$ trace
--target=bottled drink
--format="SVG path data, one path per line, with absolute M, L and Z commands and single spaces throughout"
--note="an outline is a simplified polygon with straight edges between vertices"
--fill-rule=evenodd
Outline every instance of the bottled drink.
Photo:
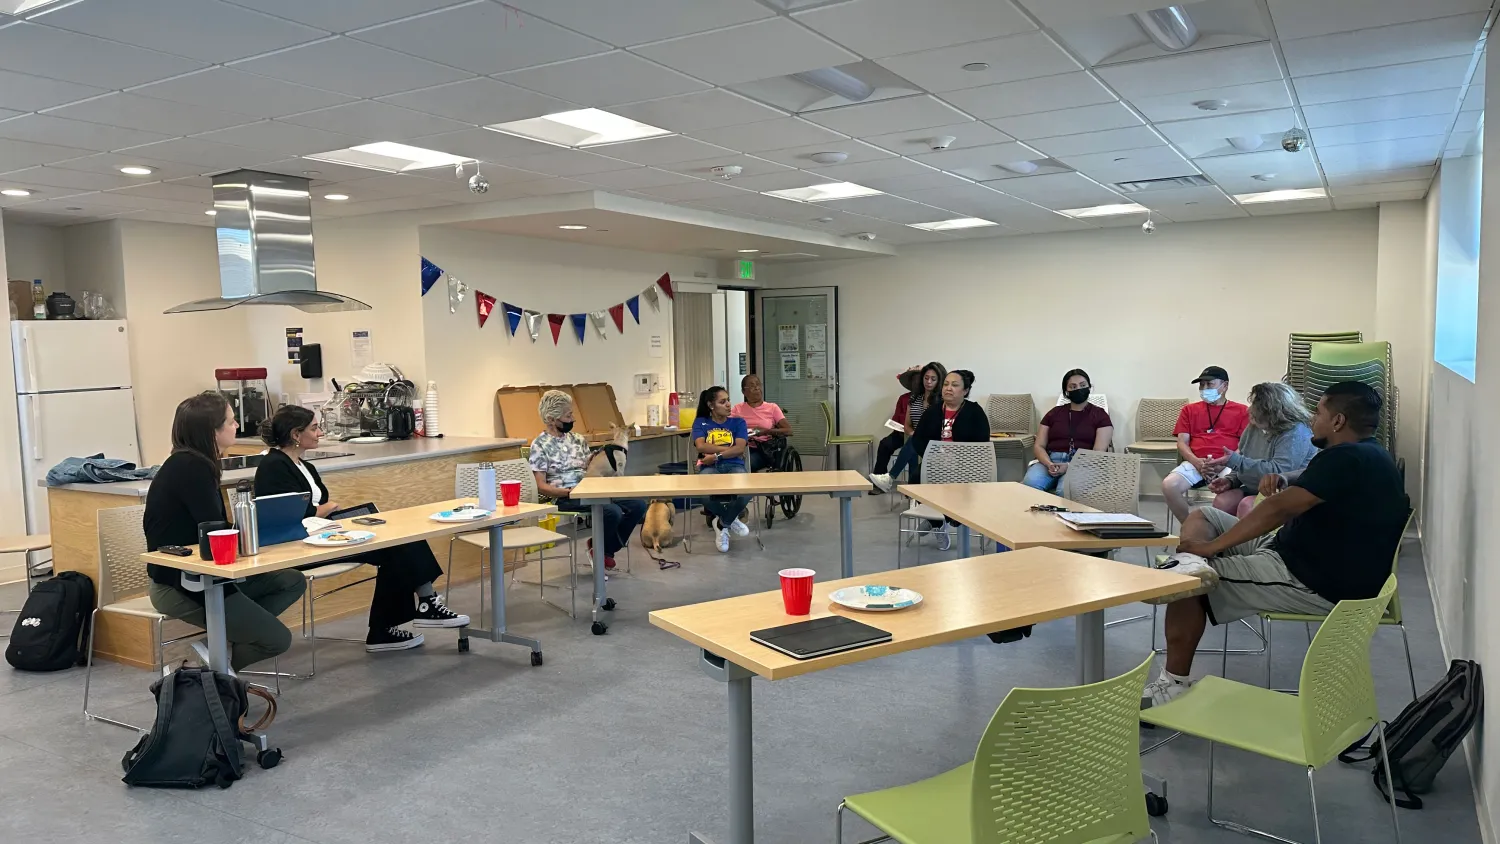
M 45 301 L 46 297 L 41 279 L 35 279 L 33 283 L 32 293 L 33 305 L 33 319 L 40 320 L 44 320 L 47 318 Z
M 238 552 L 241 557 L 253 556 L 258 553 L 259 542 L 258 537 L 258 519 L 254 501 L 253 484 L 250 480 L 240 480 L 237 485 L 232 506 L 234 523 L 239 532 L 238 541 L 239 545 Z

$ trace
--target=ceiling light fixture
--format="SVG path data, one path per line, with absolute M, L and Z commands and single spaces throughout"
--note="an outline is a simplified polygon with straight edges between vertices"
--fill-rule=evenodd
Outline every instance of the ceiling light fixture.
M 151 175 L 154 171 L 152 168 L 138 165 L 119 166 L 118 170 L 124 174 L 134 176 L 142 176 Z
M 848 157 L 847 153 L 839 151 L 828 151 L 812 153 L 809 158 L 816 163 L 823 164 L 836 164 L 845 161 Z
M 1235 195 L 1233 198 L 1240 204 L 1254 204 L 1258 203 L 1292 201 L 1322 198 L 1327 196 L 1326 189 L 1320 188 L 1272 190 L 1264 192 Z
M 764 195 L 804 202 L 817 202 L 880 195 L 884 195 L 881 191 L 847 182 L 833 182 L 814 186 L 763 192 Z
M 913 228 L 933 232 L 965 229 L 998 225 L 997 223 L 979 218 L 957 218 L 953 219 L 908 225 Z
M 844 71 L 834 67 L 827 67 L 791 74 L 792 78 L 854 102 L 859 102 L 869 98 L 873 93 L 874 89 L 872 85 Z
M 1182 5 L 1173 5 L 1144 12 L 1136 12 L 1131 15 L 1143 32 L 1161 49 L 1168 52 L 1176 52 L 1184 50 L 1191 46 L 1198 40 L 1199 30 Z
M 761 251 L 757 249 L 740 249 L 736 252 L 743 254 L 747 254 L 758 253 Z
M 1002 163 L 997 166 L 1007 171 L 1021 175 L 1028 175 L 1036 173 L 1040 169 L 1037 162 L 1026 160 L 1012 162 Z
M 26 197 L 32 195 L 32 191 L 26 189 L 12 188 L 0 190 L 0 195 L 12 197 Z
M 8 14 L 17 17 L 40 8 L 60 2 L 62 0 L 0 0 L 0 13 Z
M 979 61 L 981 62 L 972 62 L 962 65 L 962 70 L 970 72 L 980 72 L 990 69 L 990 63 Z
M 203 212 L 207 215 L 212 216 L 216 216 L 217 212 L 215 209 L 210 209 Z
M 343 149 L 303 156 L 305 158 L 391 173 L 398 173 L 447 166 L 472 160 L 442 152 L 393 142 L 377 142 Z
M 329 194 L 325 194 L 323 198 L 330 201 L 346 201 L 350 198 L 348 195 L 336 193 Z
M 579 230 L 586 230 L 589 226 L 574 224 L 566 224 L 564 225 L 559 225 L 558 228 L 564 230 L 574 231 Z
M 1239 136 L 1227 138 L 1227 140 L 1232 147 L 1238 151 L 1247 152 L 1257 150 L 1263 145 L 1264 141 L 1263 137 L 1259 135 L 1253 135 L 1249 136 Z
M 1194 102 L 1193 105 L 1200 110 L 1212 112 L 1220 110 L 1229 106 L 1228 99 L 1216 98 L 1214 99 L 1208 99 Z
M 594 108 L 589 108 L 549 114 L 541 117 L 484 126 L 489 130 L 563 147 L 582 148 L 644 139 L 674 134 L 669 131 Z
M 1149 209 L 1136 203 L 1122 203 L 1063 210 L 1058 213 L 1078 219 L 1097 217 L 1125 215 L 1140 213 L 1149 213 Z

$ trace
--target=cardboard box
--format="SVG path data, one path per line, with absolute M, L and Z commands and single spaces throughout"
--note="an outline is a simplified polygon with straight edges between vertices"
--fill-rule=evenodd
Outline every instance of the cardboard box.
M 544 430 L 538 407 L 542 395 L 549 390 L 557 389 L 569 394 L 574 400 L 574 430 L 591 440 L 603 440 L 608 438 L 611 424 L 623 428 L 625 424 L 611 385 L 604 383 L 569 385 L 546 385 L 500 388 L 496 394 L 499 417 L 497 436 L 532 439 Z
M 8 280 L 8 294 L 9 300 L 15 312 L 15 318 L 19 320 L 34 320 L 33 309 L 32 290 L 33 282 L 24 280 Z

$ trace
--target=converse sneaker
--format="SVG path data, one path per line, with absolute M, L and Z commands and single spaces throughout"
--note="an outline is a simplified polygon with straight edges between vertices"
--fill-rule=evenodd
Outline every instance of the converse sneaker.
M 952 545 L 952 538 L 946 527 L 942 527 L 935 530 L 937 536 L 938 550 L 943 551 L 947 551 L 951 549 Z
M 613 555 L 606 554 L 604 557 L 604 566 L 607 572 L 616 570 L 616 562 Z M 592 538 L 587 543 L 587 557 L 590 571 L 592 571 L 593 549 L 594 548 Z
M 890 492 L 894 484 L 893 477 L 889 474 L 871 474 L 868 479 L 878 488 L 883 492 Z
M 717 534 L 716 543 L 717 549 L 722 553 L 727 553 L 729 549 L 729 529 L 722 526 L 721 522 L 716 523 L 717 528 L 716 533 Z
M 390 628 L 385 630 L 370 630 L 367 636 L 366 645 L 366 652 L 376 652 L 402 650 L 418 647 L 424 645 L 424 636 L 420 634 L 415 634 L 400 628 Z
M 465 627 L 470 624 L 470 618 L 466 615 L 454 613 L 444 605 L 439 594 L 424 597 L 418 596 L 417 617 L 411 622 L 413 627 L 436 628 L 450 628 Z
M 737 537 L 747 537 L 750 533 L 750 529 L 741 519 L 735 519 L 729 526 L 729 530 Z
M 1168 672 L 1163 668 L 1159 676 L 1144 687 L 1141 705 L 1142 710 L 1157 706 L 1161 706 L 1171 702 L 1191 689 L 1193 683 L 1186 677 L 1175 675 Z

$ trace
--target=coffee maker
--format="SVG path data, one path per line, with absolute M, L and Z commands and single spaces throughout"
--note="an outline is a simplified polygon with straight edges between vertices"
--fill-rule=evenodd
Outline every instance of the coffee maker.
M 228 401 L 239 423 L 239 437 L 257 437 L 261 423 L 271 416 L 270 397 L 266 380 L 268 372 L 266 368 L 222 368 L 215 370 L 217 389 Z

